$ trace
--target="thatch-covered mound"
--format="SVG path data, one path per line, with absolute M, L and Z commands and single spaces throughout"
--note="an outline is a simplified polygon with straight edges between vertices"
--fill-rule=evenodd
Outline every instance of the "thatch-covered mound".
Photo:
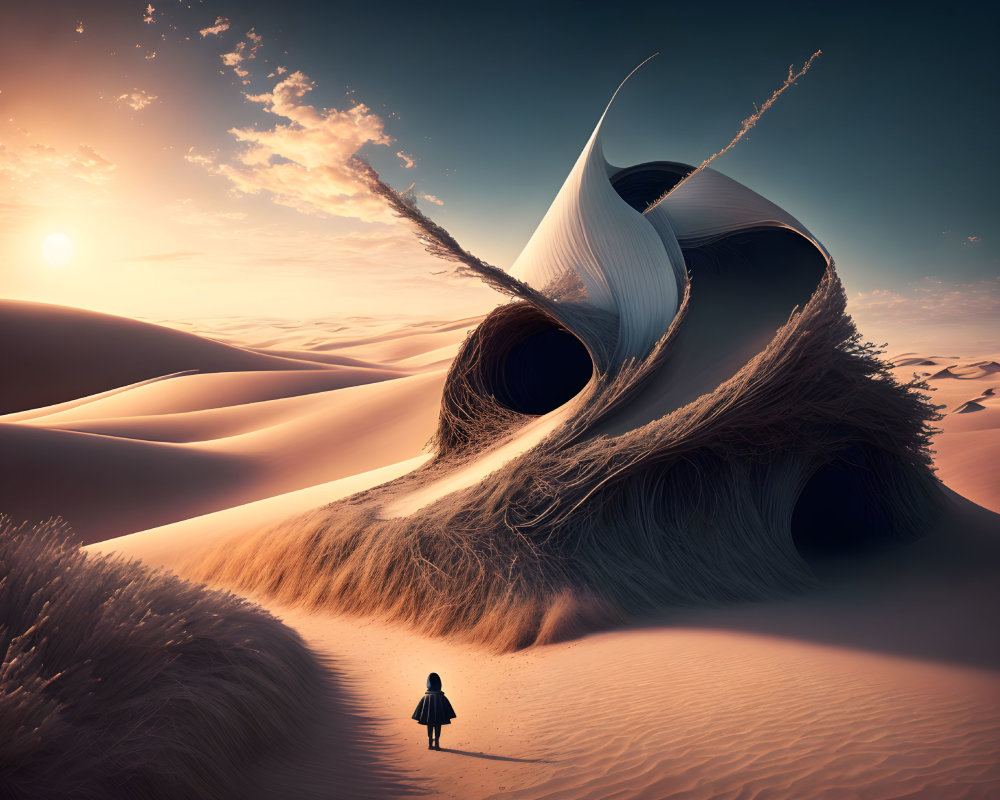
M 934 515 L 939 493 L 926 449 L 933 411 L 915 387 L 897 384 L 872 345 L 863 343 L 844 311 L 843 291 L 831 265 L 805 306 L 793 314 L 759 353 L 713 389 L 659 415 L 641 400 L 668 366 L 699 289 L 696 275 L 673 327 L 648 357 L 613 374 L 599 374 L 574 401 L 572 417 L 543 441 L 466 488 L 448 492 L 413 513 L 394 517 L 387 511 L 396 498 L 442 481 L 479 457 L 458 438 L 430 467 L 396 482 L 219 548 L 191 565 L 195 576 L 293 601 L 348 612 L 388 614 L 430 634 L 463 636 L 502 650 L 565 638 L 600 625 L 674 605 L 764 598 L 800 589 L 814 579 L 807 558 L 817 550 L 905 540 L 918 536 Z M 517 415 L 499 415 L 496 397 L 465 406 L 466 432 L 478 409 L 488 430 L 518 430 Z M 477 377 L 453 372 L 445 399 L 482 384 Z M 473 333 L 466 347 L 480 349 L 503 332 Z M 442 411 L 443 433 L 456 432 L 454 405 Z M 479 366 L 487 353 L 467 362 Z
M 830 255 L 796 218 L 759 195 L 715 170 L 659 161 L 619 170 L 604 160 L 599 123 L 565 182 L 509 273 L 477 259 L 360 161 L 357 174 L 399 215 L 413 224 L 430 251 L 516 300 L 487 317 L 458 354 L 445 385 L 434 462 L 392 483 L 198 555 L 189 566 L 196 577 L 318 607 L 391 616 L 430 634 L 463 636 L 501 650 L 554 641 L 607 623 L 678 605 L 764 598 L 797 590 L 814 580 L 808 559 L 828 549 L 849 550 L 915 538 L 929 525 L 941 497 L 927 450 L 934 412 L 916 386 L 900 385 L 846 316 L 844 294 Z
M 240 799 L 267 796 L 317 796 L 307 791 L 276 795 L 265 792 L 270 772 L 294 761 L 322 720 L 338 719 L 328 671 L 290 628 L 245 600 L 114 558 L 87 554 L 67 542 L 67 533 L 52 523 L 32 529 L 0 523 L 0 796 L 26 800 L 146 798 Z M 359 782 L 371 789 L 376 779 L 343 774 L 348 796 L 367 797 L 368 791 L 356 792 Z M 352 731 L 352 739 L 371 737 L 365 729 Z

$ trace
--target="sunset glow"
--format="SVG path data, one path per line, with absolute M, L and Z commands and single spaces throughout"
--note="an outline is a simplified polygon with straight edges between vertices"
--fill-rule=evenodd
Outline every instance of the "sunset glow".
M 846 12 L 831 10 L 791 17 L 731 8 L 723 31 L 712 14 L 692 8 L 648 10 L 649 24 L 637 27 L 623 18 L 591 25 L 588 10 L 571 45 L 559 7 L 514 11 L 501 23 L 471 9 L 440 27 L 414 7 L 391 3 L 392 13 L 310 4 L 150 4 L 131 0 L 125 3 L 60 2 L 4 12 L 0 32 L 0 282 L 4 296 L 165 320 L 241 315 L 275 318 L 399 317 L 452 318 L 489 311 L 501 298 L 426 254 L 411 230 L 360 182 L 351 161 L 360 157 L 477 256 L 509 270 L 582 145 L 573 133 L 593 125 L 621 77 L 653 52 L 661 53 L 628 83 L 608 117 L 605 142 L 610 163 L 633 163 L 657 156 L 697 165 L 723 150 L 710 166 L 800 210 L 802 223 L 830 247 L 851 298 L 925 295 L 930 285 L 949 298 L 962 286 L 977 286 L 973 306 L 1000 313 L 997 238 L 990 200 L 997 170 L 983 97 L 993 96 L 978 60 L 987 46 L 949 47 L 940 26 L 974 37 L 987 28 L 956 18 L 933 26 L 887 17 L 906 49 L 876 37 L 877 19 L 860 31 Z M 920 310 L 907 300 L 891 307 L 858 301 L 859 322 L 885 330 Z M 787 68 L 822 48 L 824 55 L 801 82 L 791 70 L 780 102 L 745 136 Z M 495 30 L 505 44 L 482 59 L 484 30 Z M 908 78 L 891 86 L 875 79 L 888 63 Z M 40 258 L 40 243 L 57 231 L 70 236 L 72 245 L 49 243 Z M 38 265 L 73 265 L 56 281 Z M 907 123 L 925 114 L 929 96 L 938 110 L 919 127 Z M 691 46 L 677 47 L 661 33 L 669 27 Z M 949 169 L 912 171 L 944 158 Z M 968 317 L 955 305 L 952 323 L 964 326 Z M 739 145 L 725 147 L 743 119 Z M 550 44 L 534 49 L 529 30 Z

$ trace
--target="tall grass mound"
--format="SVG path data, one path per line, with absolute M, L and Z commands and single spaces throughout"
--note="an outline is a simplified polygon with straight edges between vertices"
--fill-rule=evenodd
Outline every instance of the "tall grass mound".
M 673 326 L 647 358 L 596 375 L 573 402 L 572 417 L 541 442 L 468 488 L 457 490 L 404 517 L 389 513 L 393 499 L 450 474 L 486 453 L 500 431 L 518 429 L 517 416 L 500 412 L 494 398 L 481 396 L 483 347 L 504 337 L 502 331 L 475 332 L 456 361 L 445 390 L 437 459 L 424 469 L 386 485 L 198 554 L 189 566 L 191 575 L 312 607 L 391 617 L 429 635 L 457 636 L 502 651 L 568 638 L 599 627 L 672 607 L 787 596 L 815 582 L 808 554 L 818 548 L 902 542 L 918 537 L 934 517 L 941 501 L 927 446 L 935 413 L 916 385 L 898 384 L 872 344 L 863 342 L 845 311 L 844 292 L 831 265 L 804 306 L 796 310 L 761 351 L 727 380 L 683 406 L 618 435 L 605 435 L 607 420 L 627 418 L 634 401 L 668 360 L 693 300 L 689 291 Z M 504 310 L 484 327 L 519 318 Z
M 218 800 L 256 797 L 261 765 L 291 758 L 331 705 L 330 675 L 297 634 L 251 602 L 116 558 L 85 553 L 69 543 L 66 531 L 53 522 L 32 528 L 0 522 L 0 797 L 27 800 L 145 798 Z

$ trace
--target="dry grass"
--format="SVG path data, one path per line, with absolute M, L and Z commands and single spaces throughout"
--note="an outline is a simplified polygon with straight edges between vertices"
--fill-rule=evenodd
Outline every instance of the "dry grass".
M 799 590 L 814 579 L 791 536 L 794 505 L 810 476 L 840 453 L 860 447 L 872 459 L 863 490 L 893 521 L 880 535 L 891 541 L 916 537 L 933 517 L 939 494 L 927 451 L 933 411 L 916 387 L 897 384 L 872 345 L 862 342 L 844 309 L 843 291 L 831 265 L 807 305 L 793 315 L 764 350 L 717 389 L 641 428 L 616 437 L 592 435 L 598 423 L 624 408 L 665 360 L 691 299 L 687 295 L 674 326 L 646 359 L 597 375 L 579 399 L 575 417 L 535 447 L 468 489 L 457 491 L 405 518 L 383 519 L 382 508 L 394 496 L 435 479 L 473 458 L 498 430 L 517 421 L 502 414 L 488 398 L 476 398 L 475 357 L 452 371 L 442 413 L 441 456 L 427 468 L 396 482 L 220 546 L 192 561 L 189 572 L 195 577 L 272 596 L 280 601 L 399 620 L 429 635 L 455 635 L 503 651 L 564 638 L 671 605 L 765 598 Z M 503 331 L 487 332 L 466 343 L 472 349 Z
M 329 671 L 307 648 L 296 633 L 250 602 L 118 559 L 88 554 L 69 544 L 65 530 L 53 522 L 31 529 L 0 520 L 0 769 L 0 796 L 35 800 L 141 798 L 254 798 L 268 777 L 263 765 L 291 764 L 321 723 L 348 725 L 331 688 Z M 345 785 L 374 787 L 378 779 L 344 775 Z M 365 797 L 369 791 L 349 792 L 343 796 Z M 352 737 L 371 738 L 364 727 Z

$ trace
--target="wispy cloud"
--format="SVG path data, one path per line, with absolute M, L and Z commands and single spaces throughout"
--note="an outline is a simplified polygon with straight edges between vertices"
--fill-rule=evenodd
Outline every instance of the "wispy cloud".
M 333 108 L 320 110 L 302 101 L 314 84 L 303 72 L 296 71 L 277 84 L 272 92 L 259 95 L 248 95 L 249 100 L 263 105 L 266 112 L 288 121 L 268 129 L 236 128 L 229 130 L 245 147 L 231 163 L 219 163 L 205 155 L 189 154 L 188 161 L 200 160 L 214 172 L 227 177 L 237 192 L 248 194 L 269 192 L 275 201 L 306 213 L 317 213 L 386 222 L 395 220 L 387 208 L 360 182 L 352 157 L 368 143 L 386 146 L 394 141 L 384 132 L 383 120 L 362 103 L 343 111 Z
M 199 31 L 201 37 L 205 37 L 211 35 L 218 35 L 230 28 L 230 21 L 228 18 L 219 16 L 213 25 L 204 28 Z
M 420 197 L 425 200 L 432 203 L 440 206 L 444 205 L 444 201 L 441 200 L 435 196 L 430 194 L 421 194 Z
M 848 299 L 848 308 L 865 337 L 878 343 L 889 343 L 892 349 L 898 351 L 960 352 L 977 355 L 996 354 L 996 320 L 1000 318 L 1000 277 L 969 283 L 954 282 L 933 277 L 926 277 L 907 286 L 855 294 Z
M 152 5 L 153 4 L 148 4 L 146 8 L 144 16 L 142 21 L 147 24 L 152 24 L 154 21 L 154 14 L 156 10 Z
M 96 152 L 93 148 L 87 145 L 80 145 L 73 151 L 61 152 L 50 146 L 40 143 L 33 143 L 18 147 L 0 144 L 0 174 L 9 184 L 22 185 L 45 184 L 55 179 L 68 176 L 94 186 L 104 186 L 111 180 L 116 169 L 116 165 Z
M 849 298 L 849 308 L 852 314 L 868 323 L 900 323 L 913 324 L 946 321 L 950 322 L 995 320 L 1000 318 L 1000 277 L 969 283 L 956 283 L 929 276 L 900 290 L 878 289 L 871 292 L 860 292 Z
M 235 73 L 242 78 L 246 79 L 249 74 L 248 69 L 244 66 L 245 62 L 255 59 L 258 51 L 263 43 L 263 37 L 255 32 L 252 27 L 245 35 L 245 39 L 238 42 L 233 51 L 219 56 L 225 66 L 232 67 Z M 244 79 L 244 83 L 249 82 Z
M 402 151 L 398 151 L 396 155 L 401 161 L 405 169 L 410 169 L 415 167 L 416 165 L 415 159 L 411 156 Z
M 75 32 L 79 34 L 84 34 L 84 25 L 82 21 L 78 21 L 75 28 Z
M 157 100 L 158 96 L 141 89 L 135 88 L 132 92 L 124 93 L 116 97 L 116 102 L 129 107 L 136 111 L 139 111 L 147 107 Z

